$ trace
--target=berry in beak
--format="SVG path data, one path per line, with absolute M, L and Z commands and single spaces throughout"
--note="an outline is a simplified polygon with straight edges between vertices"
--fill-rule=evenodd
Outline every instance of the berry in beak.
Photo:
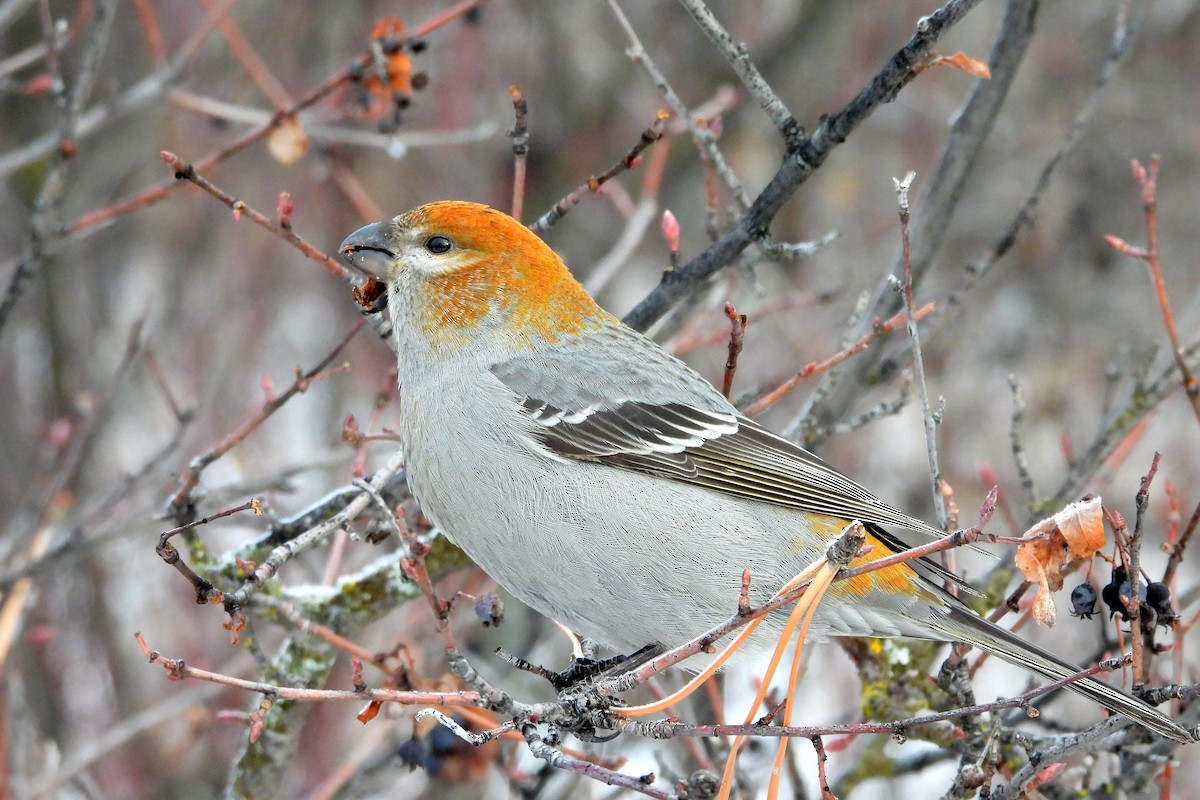
M 353 268 L 360 273 L 383 280 L 387 279 L 395 254 L 390 248 L 390 243 L 387 236 L 385 222 L 368 225 L 354 232 L 341 243 L 339 250 L 344 260 Z

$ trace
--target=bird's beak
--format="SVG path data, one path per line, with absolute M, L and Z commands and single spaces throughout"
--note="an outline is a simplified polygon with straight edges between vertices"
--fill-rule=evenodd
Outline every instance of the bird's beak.
M 386 280 L 395 256 L 390 248 L 390 242 L 386 234 L 386 224 L 381 222 L 365 226 L 356 231 L 343 241 L 339 249 L 344 260 L 354 269 L 368 276 Z

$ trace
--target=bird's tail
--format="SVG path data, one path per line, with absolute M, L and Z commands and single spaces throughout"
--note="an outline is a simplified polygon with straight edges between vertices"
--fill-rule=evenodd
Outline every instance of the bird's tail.
M 1077 667 L 961 607 L 952 605 L 947 616 L 932 619 L 933 624 L 949 638 L 965 642 L 995 655 L 1009 662 L 1054 681 L 1061 680 L 1080 671 Z M 1155 708 L 1110 685 L 1089 676 L 1067 684 L 1068 688 L 1166 737 L 1181 743 L 1192 743 L 1198 741 L 1194 735 Z

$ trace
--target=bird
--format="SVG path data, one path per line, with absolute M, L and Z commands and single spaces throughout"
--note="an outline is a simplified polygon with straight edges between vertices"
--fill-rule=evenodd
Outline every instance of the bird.
M 730 618 L 746 569 L 752 577 L 751 600 L 760 603 L 825 552 L 826 545 L 855 519 L 866 526 L 869 549 L 852 566 L 907 548 L 897 531 L 940 536 L 941 531 L 889 505 L 812 453 L 748 418 L 696 371 L 600 307 L 572 275 L 559 255 L 531 230 L 504 212 L 470 201 L 438 201 L 358 229 L 339 248 L 349 266 L 386 284 L 386 307 L 393 326 L 400 385 L 400 423 L 409 486 L 427 518 L 516 599 L 589 639 L 627 653 L 649 645 L 675 646 Z M 837 636 L 906 637 L 969 644 L 1055 682 L 1074 674 L 1079 668 L 977 615 L 944 586 L 955 577 L 934 561 L 919 558 L 832 584 L 814 613 L 808 637 L 817 641 Z M 1104 682 L 1087 677 L 1068 684 L 1069 688 L 1175 742 L 1195 742 L 1191 733 L 1158 710 Z M 751 638 L 744 660 L 769 645 Z

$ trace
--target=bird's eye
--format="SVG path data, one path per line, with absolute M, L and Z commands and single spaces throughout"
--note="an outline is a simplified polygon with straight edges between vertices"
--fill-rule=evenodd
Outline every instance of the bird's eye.
M 425 248 L 430 252 L 434 254 L 443 254 L 447 252 L 451 249 L 452 245 L 451 241 L 445 236 L 436 235 L 429 238 L 425 243 Z

